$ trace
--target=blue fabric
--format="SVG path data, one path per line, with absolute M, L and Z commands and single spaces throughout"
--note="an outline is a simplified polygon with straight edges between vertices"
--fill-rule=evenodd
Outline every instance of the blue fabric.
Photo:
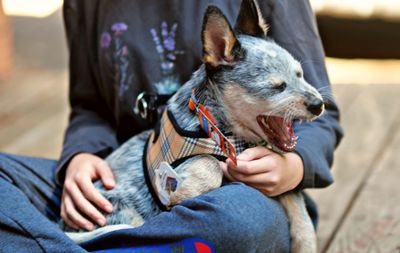
M 59 218 L 59 208 L 60 204 L 61 188 L 55 184 L 55 161 L 0 154 L 0 248 L 0 252 L 65 252 L 65 248 L 70 252 L 85 252 L 82 248 L 78 246 L 69 239 L 64 234 L 58 227 L 56 222 Z
M 56 223 L 59 218 L 59 213 L 61 189 L 55 182 L 55 173 L 56 161 L 37 158 L 0 154 L 0 252 L 82 252 L 89 251 L 116 252 L 117 248 L 125 250 L 122 252 L 147 252 L 145 246 L 148 250 L 159 249 L 151 252 L 172 252 L 173 247 L 189 245 L 188 240 L 192 237 L 192 242 L 201 241 L 209 243 L 218 252 L 289 252 L 290 241 L 289 236 L 288 222 L 283 209 L 277 201 L 271 198 L 267 198 L 259 192 L 240 183 L 228 184 L 207 194 L 185 201 L 180 205 L 149 220 L 141 227 L 116 231 L 102 236 L 78 246 L 73 242 L 58 228 Z

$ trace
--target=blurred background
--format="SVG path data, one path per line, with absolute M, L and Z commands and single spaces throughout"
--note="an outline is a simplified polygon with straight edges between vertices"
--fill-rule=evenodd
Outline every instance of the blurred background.
M 333 171 L 336 182 L 331 187 L 318 191 L 309 191 L 319 204 L 321 219 L 318 234 L 319 252 L 400 252 L 400 193 L 395 180 L 400 177 L 400 159 L 397 155 L 400 150 L 400 0 L 310 0 L 317 19 L 318 27 L 327 56 L 326 63 L 336 99 L 342 111 L 342 123 L 347 135 L 337 150 Z M 61 12 L 62 0 L 0 0 L 0 151 L 57 159 L 61 149 L 63 132 L 67 124 L 68 110 L 67 96 L 68 92 L 67 54 Z
M 52 158 L 58 158 L 61 149 L 62 134 L 66 125 L 68 112 L 67 93 L 68 95 L 67 52 L 61 10 L 62 1 L 54 0 L 0 0 L 0 133 L 0 151 Z
M 67 51 L 64 36 L 61 8 L 63 0 L 0 0 L 0 33 L 0 150 L 9 152 L 57 158 L 61 147 L 61 133 L 66 124 L 67 106 Z M 317 15 L 319 31 L 328 57 L 327 65 L 331 80 L 334 85 L 343 85 L 400 84 L 400 9 L 400 0 L 312 0 L 311 4 Z

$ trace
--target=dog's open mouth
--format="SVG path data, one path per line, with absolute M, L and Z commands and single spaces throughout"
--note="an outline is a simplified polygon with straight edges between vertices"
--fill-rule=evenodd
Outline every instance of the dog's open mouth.
M 296 143 L 297 138 L 294 133 L 292 123 L 292 121 L 288 120 L 284 120 L 284 118 L 275 116 L 270 116 L 260 115 L 256 117 L 259 125 L 263 131 L 267 136 L 270 143 L 281 150 L 285 152 L 289 152 L 294 150 Z

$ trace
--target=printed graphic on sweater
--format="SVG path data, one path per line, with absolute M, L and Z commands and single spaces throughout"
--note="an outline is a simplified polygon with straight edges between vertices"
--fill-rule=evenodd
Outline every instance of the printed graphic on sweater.
M 151 34 L 160 60 L 160 70 L 162 75 L 162 79 L 158 82 L 155 85 L 158 94 L 172 94 L 178 90 L 180 86 L 179 79 L 178 75 L 175 72 L 175 62 L 178 56 L 183 54 L 183 51 L 176 49 L 176 34 L 178 26 L 177 23 L 173 23 L 169 29 L 167 22 L 163 21 L 161 24 L 161 29 L 160 35 L 155 28 L 150 29 Z
M 153 84 L 158 94 L 173 94 L 179 89 L 180 85 L 179 77 L 176 73 L 176 68 L 175 63 L 178 56 L 184 54 L 183 50 L 178 50 L 176 47 L 176 35 L 178 24 L 174 23 L 169 27 L 166 21 L 162 21 L 159 32 L 156 28 L 149 29 L 154 43 L 156 52 L 159 56 L 159 64 L 161 75 L 161 80 Z M 112 25 L 109 31 L 103 32 L 100 38 L 100 48 L 112 50 L 112 64 L 114 68 L 114 86 L 117 91 L 118 97 L 123 98 L 122 97 L 128 89 L 132 79 L 132 70 L 130 64 L 131 57 L 128 48 L 124 43 L 121 37 L 124 32 L 128 31 L 128 25 L 123 22 L 117 22 Z
M 100 44 L 101 48 L 106 49 L 112 49 L 112 58 L 114 70 L 114 85 L 117 90 L 118 97 L 122 97 L 127 90 L 132 79 L 132 74 L 130 66 L 130 55 L 128 47 L 124 44 L 122 38 L 121 40 L 121 35 L 128 30 L 128 25 L 122 22 L 117 22 L 119 23 L 114 23 L 111 27 L 110 32 L 103 32 L 100 39 Z

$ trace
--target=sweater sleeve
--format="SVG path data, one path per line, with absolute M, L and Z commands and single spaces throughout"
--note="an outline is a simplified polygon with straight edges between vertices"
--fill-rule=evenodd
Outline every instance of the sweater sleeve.
M 331 184 L 333 180 L 330 170 L 333 160 L 333 154 L 343 135 L 343 132 L 339 122 L 340 115 L 339 110 L 333 98 L 324 60 L 325 56 L 317 29 L 315 18 L 313 14 L 308 0 L 282 0 L 278 1 L 259 1 L 261 5 L 260 7 L 270 27 L 269 35 L 279 44 L 290 52 L 302 65 L 305 79 L 322 93 L 325 101 L 326 109 L 323 115 L 316 120 L 309 123 L 295 124 L 294 130 L 299 139 L 298 139 L 295 151 L 302 158 L 304 166 L 304 176 L 302 181 L 298 187 L 300 189 L 316 187 L 325 187 Z
M 66 167 L 73 156 L 79 153 L 86 152 L 95 154 L 101 157 L 108 155 L 118 144 L 115 131 L 112 125 L 112 116 L 99 94 L 98 87 L 90 66 L 89 54 L 87 36 L 92 33 L 88 32 L 87 16 L 88 12 L 83 12 L 82 7 L 83 1 L 67 0 L 64 3 L 64 20 L 70 56 L 69 71 L 70 69 L 70 85 L 69 98 L 71 109 L 69 124 L 65 133 L 62 153 L 57 168 L 57 179 L 60 184 L 64 179 Z

